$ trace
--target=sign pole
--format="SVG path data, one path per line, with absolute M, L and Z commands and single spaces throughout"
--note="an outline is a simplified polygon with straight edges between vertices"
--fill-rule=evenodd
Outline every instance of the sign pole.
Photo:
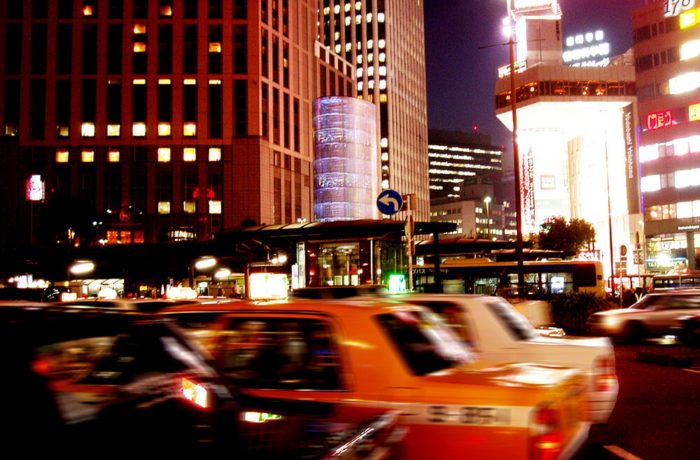
M 407 242 L 406 251 L 408 262 L 408 269 L 409 283 L 408 288 L 411 293 L 413 290 L 413 276 L 412 271 L 413 263 L 412 265 L 413 251 L 413 226 L 412 207 L 413 205 L 412 194 L 407 194 L 407 217 L 405 226 L 406 242 Z

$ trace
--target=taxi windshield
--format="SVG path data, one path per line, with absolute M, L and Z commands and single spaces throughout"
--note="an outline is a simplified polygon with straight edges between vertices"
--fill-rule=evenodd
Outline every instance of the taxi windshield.
M 511 335 L 517 340 L 531 340 L 540 336 L 534 329 L 531 323 L 524 317 L 510 304 L 504 301 L 486 302 L 486 304 L 489 309 L 503 324 Z
M 460 344 L 452 332 L 442 322 L 437 316 L 429 312 L 417 311 L 398 311 L 390 313 L 379 315 L 378 319 L 381 326 L 387 333 L 405 361 L 416 375 L 424 375 L 470 362 L 472 358 L 467 348 Z

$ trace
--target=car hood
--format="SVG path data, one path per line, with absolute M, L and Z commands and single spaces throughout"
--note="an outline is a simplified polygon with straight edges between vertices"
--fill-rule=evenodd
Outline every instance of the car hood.
M 636 313 L 640 313 L 647 312 L 650 310 L 643 309 L 623 308 L 621 309 L 616 309 L 598 312 L 593 315 L 598 316 L 615 316 Z

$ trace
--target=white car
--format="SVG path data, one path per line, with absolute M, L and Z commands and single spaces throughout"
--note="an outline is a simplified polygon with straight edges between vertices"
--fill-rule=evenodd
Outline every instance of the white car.
M 595 313 L 589 318 L 588 327 L 591 332 L 609 335 L 615 338 L 631 341 L 635 341 L 645 337 L 676 333 L 682 317 L 696 314 L 700 314 L 700 290 L 688 289 L 682 290 L 655 292 L 649 293 L 630 307 L 599 312 Z
M 575 367 L 585 370 L 589 376 L 588 400 L 589 420 L 595 423 L 606 423 L 614 409 L 619 389 L 615 366 L 614 350 L 611 340 L 606 337 L 582 338 L 568 337 L 544 337 L 512 304 L 500 297 L 474 295 L 416 294 L 401 297 L 401 301 L 427 306 L 440 315 L 473 351 L 479 359 L 488 362 L 526 362 Z

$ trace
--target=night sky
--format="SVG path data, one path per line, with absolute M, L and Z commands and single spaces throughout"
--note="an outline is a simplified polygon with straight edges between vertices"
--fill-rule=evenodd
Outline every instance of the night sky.
M 476 124 L 479 132 L 491 136 L 493 144 L 505 146 L 507 152 L 512 152 L 512 138 L 509 131 L 495 118 L 494 95 L 497 68 L 509 62 L 508 46 L 497 45 L 507 40 L 502 33 L 502 21 L 506 14 L 506 0 L 425 0 L 426 70 L 427 83 L 428 123 L 431 129 L 471 131 Z M 632 47 L 631 11 L 652 0 L 558 0 L 562 10 L 562 29 L 564 37 L 594 30 L 603 30 L 611 47 L 611 56 L 621 54 Z M 512 169 L 512 164 L 504 160 L 504 169 Z

